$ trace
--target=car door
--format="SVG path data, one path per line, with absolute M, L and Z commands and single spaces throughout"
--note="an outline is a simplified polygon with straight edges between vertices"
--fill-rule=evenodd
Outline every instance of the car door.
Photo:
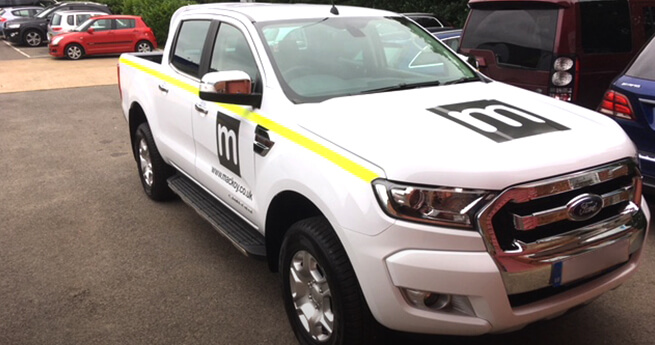
M 113 21 L 112 19 L 96 19 L 89 28 L 95 30 L 85 37 L 85 49 L 88 54 L 98 54 L 110 52 L 115 41 L 115 35 L 112 29 Z
M 256 209 L 254 201 L 255 177 L 255 153 L 253 147 L 256 131 L 263 131 L 255 123 L 230 110 L 232 107 L 204 101 L 198 97 L 194 106 L 193 129 L 196 151 L 196 173 L 201 183 L 227 204 L 247 218 L 254 222 Z M 256 88 L 261 87 L 259 81 L 259 68 L 253 56 L 251 39 L 240 24 L 220 21 L 215 38 L 210 46 L 211 52 L 208 65 L 209 71 L 241 70 L 249 74 Z M 244 109 L 240 105 L 237 109 Z
M 158 79 L 153 103 L 157 114 L 161 144 L 161 149 L 175 166 L 189 176 L 195 177 L 195 145 L 193 135 L 192 116 L 197 116 L 193 106 L 198 100 L 198 93 L 197 89 L 200 81 L 200 68 L 202 52 L 211 24 L 211 20 L 200 18 L 196 19 L 192 18 L 180 23 L 167 61 L 161 63 L 170 67 L 168 80 Z
M 135 27 L 136 26 L 135 19 L 127 18 L 116 18 L 115 21 L 115 34 L 116 44 L 112 52 L 118 53 L 125 52 L 135 51 L 136 42 L 134 42 L 134 37 L 136 36 Z

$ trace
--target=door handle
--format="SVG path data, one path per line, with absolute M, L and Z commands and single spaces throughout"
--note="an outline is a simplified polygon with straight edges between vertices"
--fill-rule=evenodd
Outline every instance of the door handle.
M 169 89 L 163 84 L 159 84 L 158 86 L 159 90 L 165 93 L 168 93 L 169 91 Z
M 199 103 L 196 103 L 195 106 L 195 110 L 201 113 L 202 114 L 201 116 L 203 117 L 207 115 L 208 113 L 208 111 L 203 104 Z
M 267 129 L 259 125 L 256 127 L 253 148 L 255 152 L 263 157 L 265 157 L 274 145 L 275 143 L 270 140 Z

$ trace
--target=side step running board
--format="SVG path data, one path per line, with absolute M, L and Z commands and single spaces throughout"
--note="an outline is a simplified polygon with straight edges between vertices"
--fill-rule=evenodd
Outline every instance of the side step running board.
M 262 259 L 266 257 L 265 238 L 259 232 L 235 214 L 224 205 L 196 184 L 184 176 L 177 174 L 167 180 L 169 186 L 182 200 L 193 208 L 197 213 L 214 226 L 218 232 L 229 240 L 244 254 L 255 258 Z

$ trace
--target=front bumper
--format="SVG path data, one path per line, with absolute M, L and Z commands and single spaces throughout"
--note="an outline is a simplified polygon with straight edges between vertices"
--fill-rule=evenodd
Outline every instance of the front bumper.
M 639 262 L 647 232 L 650 215 L 646 203 L 642 202 L 641 208 L 629 222 L 606 231 L 625 235 L 616 238 L 629 242 L 613 241 L 604 248 L 596 248 L 592 251 L 581 253 L 579 259 L 594 252 L 596 258 L 621 248 L 627 248 L 626 260 L 617 264 L 611 260 L 603 264 L 592 266 L 577 278 L 564 284 L 539 288 L 529 293 L 509 295 L 507 277 L 492 256 L 486 251 L 484 242 L 479 233 L 457 230 L 437 229 L 415 224 L 396 224 L 374 238 L 348 231 L 354 253 L 353 262 L 369 307 L 377 320 L 388 328 L 407 332 L 431 334 L 475 335 L 513 331 L 537 321 L 556 317 L 577 306 L 589 303 L 602 294 L 619 286 L 635 272 Z M 457 307 L 440 310 L 430 310 L 413 306 L 407 299 L 404 289 L 427 291 L 451 296 L 466 308 Z M 549 269 L 556 269 L 557 261 Z M 393 250 L 400 247 L 413 249 Z M 425 248 L 431 246 L 437 250 Z
M 64 51 L 62 46 L 58 45 L 54 45 L 50 44 L 48 47 L 48 51 L 51 56 L 56 57 L 64 57 Z
M 20 34 L 20 29 L 13 29 L 5 28 L 4 31 L 4 35 L 5 39 L 11 42 L 16 44 L 20 43 L 21 39 Z

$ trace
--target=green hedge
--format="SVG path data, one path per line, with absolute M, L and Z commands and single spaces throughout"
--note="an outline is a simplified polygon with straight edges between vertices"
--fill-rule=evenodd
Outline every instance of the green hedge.
M 95 0 L 109 5 L 113 13 L 139 15 L 152 28 L 160 46 L 163 47 L 168 35 L 169 23 L 172 14 L 179 8 L 188 4 L 199 3 L 228 2 L 216 0 L 199 0 L 195 1 L 189 0 Z M 393 0 L 335 0 L 336 5 L 347 5 L 358 6 L 389 10 L 402 13 L 413 12 L 424 12 L 436 14 L 439 18 L 448 22 L 457 27 L 461 27 L 465 22 L 468 11 L 467 4 L 468 0 L 409 0 L 405 1 Z M 303 0 L 299 1 L 289 0 L 269 0 L 269 2 L 278 3 L 314 3 L 331 4 L 332 0 Z

